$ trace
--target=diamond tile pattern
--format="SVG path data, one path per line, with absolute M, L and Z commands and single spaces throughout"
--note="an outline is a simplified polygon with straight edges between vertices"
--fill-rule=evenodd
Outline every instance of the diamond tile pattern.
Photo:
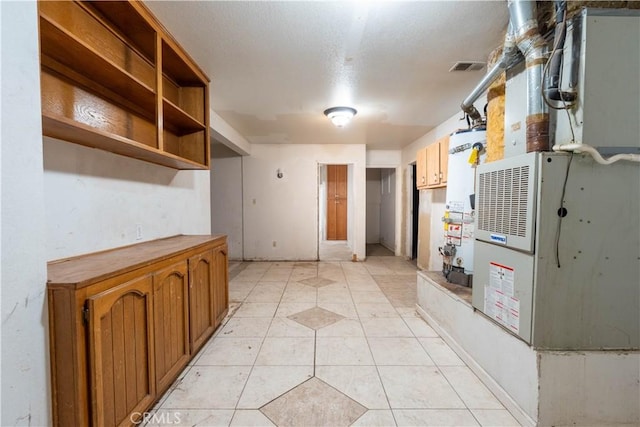
M 291 315 L 288 318 L 312 329 L 317 330 L 335 323 L 345 318 L 344 316 L 316 306 L 316 307 Z
M 336 283 L 336 281 L 319 276 L 318 277 L 314 277 L 302 280 L 299 281 L 299 283 L 310 286 L 318 288 L 326 286 L 331 284 Z
M 229 292 L 234 301 L 222 326 L 156 406 L 158 417 L 181 413 L 180 425 L 337 427 L 378 426 L 400 427 L 415 426 L 519 426 L 517 421 L 434 330 L 416 314 L 415 266 L 400 258 L 372 256 L 364 262 L 253 262 L 230 266 L 235 278 L 229 282 Z
M 318 379 L 314 377 L 269 403 L 260 409 L 275 425 L 284 426 L 349 426 L 367 411 L 365 407 Z

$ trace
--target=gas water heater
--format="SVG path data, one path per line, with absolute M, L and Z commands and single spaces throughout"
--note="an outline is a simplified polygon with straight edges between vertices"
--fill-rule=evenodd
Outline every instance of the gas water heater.
M 446 194 L 446 211 L 443 219 L 444 227 L 444 245 L 440 249 L 443 259 L 443 273 L 449 282 L 471 287 L 472 283 L 475 215 L 475 186 L 476 166 L 484 161 L 484 148 L 486 141 L 486 132 L 484 128 L 478 128 L 459 131 L 451 135 L 449 141 L 448 168 L 448 178 Z

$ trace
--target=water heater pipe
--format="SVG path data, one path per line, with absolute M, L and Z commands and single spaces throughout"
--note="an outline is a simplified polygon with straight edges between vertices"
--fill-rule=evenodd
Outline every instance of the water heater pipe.
M 510 22 L 515 34 L 517 46 L 525 57 L 527 82 L 527 106 L 526 129 L 526 152 L 539 151 L 546 151 L 550 150 L 549 141 L 549 117 L 548 108 L 542 97 L 543 73 L 546 60 L 546 44 L 538 29 L 536 1 L 509 0 L 508 5 L 510 16 Z
M 473 121 L 475 126 L 481 120 L 481 116 L 473 104 L 488 88 L 492 82 L 496 80 L 502 71 L 515 65 L 521 60 L 520 51 L 524 55 L 526 62 L 527 84 L 527 97 L 526 140 L 527 152 L 534 151 L 549 151 L 549 116 L 547 107 L 542 98 L 543 71 L 546 60 L 545 42 L 539 33 L 536 15 L 536 1 L 509 0 L 508 5 L 510 16 L 510 23 L 505 40 L 502 56 L 462 103 L 461 108 Z
M 473 128 L 484 123 L 480 114 L 473 104 L 489 87 L 500 75 L 503 71 L 520 62 L 523 58 L 520 54 L 515 42 L 515 37 L 510 25 L 505 38 L 502 55 L 499 59 L 472 91 L 464 100 L 461 105 L 462 111 L 466 113 L 473 122 Z

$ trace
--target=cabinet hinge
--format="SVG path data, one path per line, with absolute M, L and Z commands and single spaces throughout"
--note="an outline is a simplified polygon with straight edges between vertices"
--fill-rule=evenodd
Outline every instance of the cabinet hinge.
M 82 316 L 84 325 L 88 325 L 89 323 L 89 308 L 85 305 L 82 309 Z

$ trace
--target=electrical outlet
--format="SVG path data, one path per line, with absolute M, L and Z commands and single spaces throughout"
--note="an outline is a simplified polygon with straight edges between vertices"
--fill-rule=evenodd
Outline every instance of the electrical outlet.
M 274 242 L 273 240 L 272 245 L 274 248 L 277 246 L 277 242 L 275 241 Z
M 136 230 L 136 240 L 141 240 L 142 238 L 142 228 L 141 224 L 136 224 L 135 228 Z

